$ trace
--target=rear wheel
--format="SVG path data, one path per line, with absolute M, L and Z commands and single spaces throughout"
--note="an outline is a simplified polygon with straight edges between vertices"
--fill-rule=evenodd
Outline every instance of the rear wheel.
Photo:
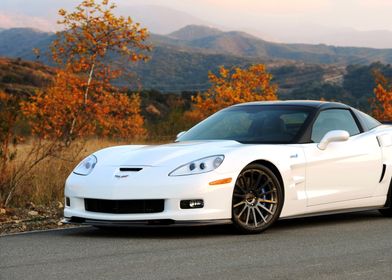
M 283 192 L 282 187 L 274 173 L 268 168 L 259 164 L 250 164 L 242 170 L 236 181 L 233 194 L 232 203 L 232 219 L 235 226 L 243 233 L 258 233 L 263 231 L 273 224 L 278 218 L 282 209 L 283 203 Z
M 379 211 L 383 216 L 388 217 L 392 217 L 392 208 L 390 207 L 388 208 L 380 209 Z
M 384 216 L 388 217 L 392 217 L 392 186 L 390 186 L 386 203 L 386 208 L 378 210 Z

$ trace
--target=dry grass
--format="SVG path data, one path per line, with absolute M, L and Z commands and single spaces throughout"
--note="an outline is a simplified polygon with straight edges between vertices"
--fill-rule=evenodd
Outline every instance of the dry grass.
M 92 139 L 92 140 L 74 143 L 73 145 L 55 156 L 48 157 L 35 166 L 24 178 L 17 186 L 10 205 L 16 207 L 22 207 L 32 202 L 37 205 L 48 205 L 56 201 L 63 202 L 64 183 L 67 177 L 78 163 L 85 157 L 93 152 L 106 147 L 117 145 L 130 144 L 124 142 L 109 140 Z M 22 166 L 32 148 L 32 143 L 17 146 L 18 151 L 17 156 L 13 163 L 14 168 L 18 169 Z M 153 141 L 148 144 L 157 144 L 161 141 Z M 134 144 L 142 144 L 140 143 L 131 143 Z

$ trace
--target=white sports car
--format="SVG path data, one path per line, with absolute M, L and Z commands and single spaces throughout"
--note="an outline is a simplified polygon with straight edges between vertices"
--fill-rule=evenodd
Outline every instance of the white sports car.
M 256 233 L 265 230 L 279 218 L 286 218 L 373 209 L 379 209 L 385 216 L 391 216 L 392 140 L 392 127 L 383 125 L 371 117 L 344 104 L 318 101 L 276 101 L 239 104 L 220 111 L 195 126 L 185 133 L 180 133 L 175 143 L 155 146 L 130 145 L 107 148 L 96 152 L 82 161 L 67 179 L 65 189 L 66 205 L 64 210 L 65 222 L 87 224 L 100 227 L 111 226 L 191 224 L 232 223 L 243 233 Z

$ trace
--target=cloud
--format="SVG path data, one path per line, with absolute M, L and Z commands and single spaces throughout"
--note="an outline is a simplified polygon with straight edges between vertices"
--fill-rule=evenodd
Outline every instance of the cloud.
M 0 12 L 0 27 L 2 28 L 25 27 L 32 27 L 45 31 L 56 31 L 54 22 L 45 19 L 40 17 L 36 17 L 19 14 L 13 13 L 14 14 Z
M 359 0 L 358 3 L 359 6 L 365 7 L 369 7 L 373 8 L 376 7 L 381 8 L 379 7 L 389 8 L 387 7 L 392 8 L 392 1 L 388 0 Z
M 244 0 L 240 1 L 236 0 L 227 0 L 223 1 L 219 0 L 205 0 L 201 2 L 206 6 L 213 8 L 218 8 L 222 10 L 228 10 L 242 12 L 248 12 L 264 14 L 282 14 L 280 15 L 289 14 L 304 14 L 319 11 L 330 7 L 330 1 L 326 0 L 294 0 L 296 1 L 288 0 L 273 0 L 275 1 L 267 0 Z

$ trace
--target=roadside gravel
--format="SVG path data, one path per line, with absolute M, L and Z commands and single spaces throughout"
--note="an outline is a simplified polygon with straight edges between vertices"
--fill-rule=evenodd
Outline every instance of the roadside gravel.
M 0 208 L 0 236 L 12 233 L 24 232 L 28 231 L 49 229 L 62 228 L 66 228 L 71 226 L 60 223 L 63 216 L 63 204 L 60 202 L 55 202 L 48 206 L 38 206 L 31 203 L 27 204 L 24 208 Z

